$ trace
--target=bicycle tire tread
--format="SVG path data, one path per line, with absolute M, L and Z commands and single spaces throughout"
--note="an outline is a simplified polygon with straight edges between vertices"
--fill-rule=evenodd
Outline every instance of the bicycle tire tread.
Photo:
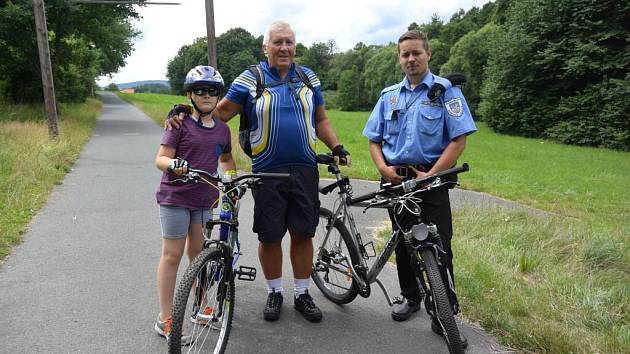
M 439 269 L 437 261 L 432 249 L 427 248 L 421 250 L 422 258 L 424 262 L 430 284 L 433 297 L 433 302 L 436 307 L 437 314 L 446 334 L 444 337 L 449 348 L 450 354 L 463 354 L 464 351 L 459 331 L 451 307 Z
M 187 268 L 178 285 L 173 305 L 172 316 L 173 321 L 170 335 L 168 341 L 168 352 L 174 354 L 181 354 L 181 337 L 184 321 L 186 320 L 185 315 L 191 289 L 201 268 L 207 263 L 212 260 L 219 260 L 222 256 L 222 251 L 216 245 L 202 250 Z M 224 352 L 228 342 L 232 324 L 234 303 L 234 294 L 235 289 L 233 277 L 229 282 L 228 289 L 229 305 L 226 330 L 221 340 L 220 354 Z

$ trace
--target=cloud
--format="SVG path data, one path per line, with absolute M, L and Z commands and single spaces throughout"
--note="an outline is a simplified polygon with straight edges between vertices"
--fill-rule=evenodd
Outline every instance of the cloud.
M 268 25 L 275 20 L 283 20 L 291 23 L 296 32 L 298 41 L 308 46 L 317 42 L 325 42 L 331 39 L 335 40 L 339 49 L 343 51 L 353 48 L 356 43 L 361 42 L 368 44 L 384 44 L 395 41 L 406 29 L 410 23 L 415 22 L 419 24 L 429 22 L 432 15 L 437 14 L 445 22 L 460 8 L 467 10 L 474 6 L 480 7 L 489 0 L 442 0 L 437 2 L 428 0 L 390 0 L 386 1 L 366 0 L 356 1 L 322 0 L 311 2 L 288 0 L 251 1 L 239 0 L 230 1 L 214 1 L 215 31 L 217 36 L 234 27 L 242 27 L 255 36 L 263 35 Z M 112 82 L 120 83 L 143 80 L 157 80 L 166 78 L 166 67 L 169 60 L 174 57 L 181 46 L 192 43 L 195 38 L 206 36 L 205 0 L 179 0 L 182 4 L 177 6 L 151 5 L 138 9 L 143 19 L 134 22 L 134 26 L 143 33 L 135 41 L 133 53 L 127 58 L 126 65 L 110 78 L 105 76 L 99 80 L 99 84 L 104 86 Z

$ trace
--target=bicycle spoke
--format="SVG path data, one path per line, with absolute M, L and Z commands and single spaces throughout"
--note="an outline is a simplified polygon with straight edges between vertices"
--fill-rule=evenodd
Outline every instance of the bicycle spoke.
M 211 352 L 222 353 L 225 349 L 229 335 L 233 313 L 234 279 L 224 279 L 230 275 L 225 274 L 226 269 L 221 250 L 217 248 L 210 248 L 203 251 L 193 262 L 184 275 L 176 296 L 173 317 L 173 335 L 177 338 L 173 342 L 169 341 L 169 348 L 172 352 L 179 353 L 180 351 L 174 348 L 181 340 L 182 336 L 190 336 L 193 342 L 189 347 L 181 347 L 181 352 L 188 353 L 206 353 Z
M 316 250 L 316 259 L 314 262 L 312 276 L 315 284 L 327 298 L 336 303 L 341 304 L 350 302 L 357 296 L 357 288 L 356 283 L 353 277 L 352 260 L 358 260 L 359 258 L 354 249 L 349 249 L 348 242 L 351 242 L 351 237 L 341 221 L 337 219 L 331 225 L 331 212 L 322 208 L 320 210 L 320 222 L 315 234 L 314 243 Z M 333 227 L 328 228 L 329 225 Z

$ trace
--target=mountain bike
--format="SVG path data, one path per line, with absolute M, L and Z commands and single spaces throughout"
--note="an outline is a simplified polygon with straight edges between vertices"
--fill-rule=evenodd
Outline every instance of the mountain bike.
M 188 353 L 208 352 L 223 353 L 227 345 L 231 329 L 235 303 L 235 279 L 253 281 L 256 277 L 256 268 L 245 266 L 235 267 L 241 254 L 238 229 L 239 223 L 238 217 L 240 201 L 247 189 L 251 189 L 268 178 L 287 178 L 290 174 L 278 173 L 254 173 L 237 176 L 228 175 L 218 176 L 199 169 L 190 169 L 178 181 L 197 183 L 206 183 L 218 189 L 221 193 L 219 218 L 208 221 L 204 227 L 204 244 L 202 250 L 189 265 L 179 283 L 174 300 L 171 329 L 168 340 L 169 353 L 182 353 L 181 339 L 185 327 L 193 340 L 192 345 L 183 348 Z M 214 225 L 219 225 L 219 239 L 211 237 Z
M 425 310 L 439 324 L 450 353 L 464 353 L 458 328 L 454 316 L 458 311 L 454 289 L 450 272 L 445 261 L 447 256 L 444 250 L 436 225 L 423 223 L 420 217 L 420 208 L 422 204 L 421 193 L 438 188 L 446 188 L 456 183 L 446 176 L 468 171 L 468 165 L 464 164 L 422 179 L 412 179 L 397 185 L 383 184 L 379 190 L 354 198 L 349 179 L 342 174 L 330 155 L 318 155 L 318 163 L 328 164 L 328 171 L 336 177 L 336 181 L 320 189 L 320 193 L 327 194 L 338 188 L 333 210 L 320 208 L 320 222 L 315 237 L 315 255 L 311 275 L 314 282 L 326 298 L 337 304 L 348 304 L 358 296 L 368 297 L 371 292 L 371 284 L 376 282 L 383 292 L 389 305 L 393 305 L 384 286 L 377 277 L 399 243 L 403 242 L 411 258 L 415 275 L 424 293 Z M 393 231 L 380 254 L 377 255 L 372 242 L 364 242 L 356 226 L 350 206 L 364 207 L 364 212 L 374 207 L 398 210 L 404 208 L 417 217 L 410 227 Z M 368 266 L 368 258 L 377 257 L 371 267 Z

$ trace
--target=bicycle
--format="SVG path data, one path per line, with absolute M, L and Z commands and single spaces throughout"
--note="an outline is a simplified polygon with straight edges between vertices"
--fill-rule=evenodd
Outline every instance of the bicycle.
M 318 155 L 318 163 L 328 164 L 328 171 L 336 176 L 336 181 L 320 189 L 320 193 L 325 195 L 339 188 L 333 209 L 320 208 L 320 221 L 315 238 L 315 254 L 311 277 L 324 296 L 336 304 L 348 304 L 358 296 L 367 297 L 371 294 L 370 285 L 375 282 L 379 285 L 389 305 L 393 304 L 384 286 L 377 277 L 399 243 L 404 243 L 412 261 L 414 272 L 424 292 L 425 309 L 432 318 L 437 318 L 450 353 L 464 353 L 459 331 L 453 315 L 458 311 L 454 289 L 451 281 L 452 277 L 444 261 L 446 256 L 436 225 L 423 223 L 420 218 L 421 193 L 436 188 L 443 188 L 456 183 L 443 177 L 468 171 L 468 164 L 446 170 L 423 179 L 411 179 L 399 185 L 383 184 L 379 190 L 354 198 L 349 179 L 342 174 L 330 155 Z M 377 255 L 372 241 L 364 243 L 357 229 L 350 206 L 364 206 L 364 212 L 373 207 L 386 208 L 405 208 L 417 216 L 417 220 L 410 228 L 394 230 L 379 255 Z M 373 266 L 369 267 L 367 260 L 376 256 Z
M 174 300 L 171 331 L 168 340 L 168 352 L 180 354 L 182 350 L 181 339 L 185 323 L 190 319 L 190 334 L 194 342 L 187 348 L 187 353 L 211 351 L 215 353 L 223 353 L 226 349 L 231 329 L 234 311 L 235 291 L 235 279 L 253 281 L 256 277 L 256 269 L 248 266 L 235 267 L 241 253 L 238 235 L 240 200 L 248 189 L 253 188 L 267 178 L 287 178 L 289 174 L 279 173 L 254 173 L 237 176 L 227 175 L 220 177 L 205 171 L 196 169 L 190 169 L 179 180 L 185 182 L 206 183 L 220 190 L 221 211 L 219 219 L 214 219 L 207 222 L 204 228 L 204 240 L 203 249 L 187 267 L 178 286 Z M 214 239 L 210 236 L 215 225 L 220 225 L 219 239 Z M 191 307 L 187 306 L 190 298 L 192 300 Z

